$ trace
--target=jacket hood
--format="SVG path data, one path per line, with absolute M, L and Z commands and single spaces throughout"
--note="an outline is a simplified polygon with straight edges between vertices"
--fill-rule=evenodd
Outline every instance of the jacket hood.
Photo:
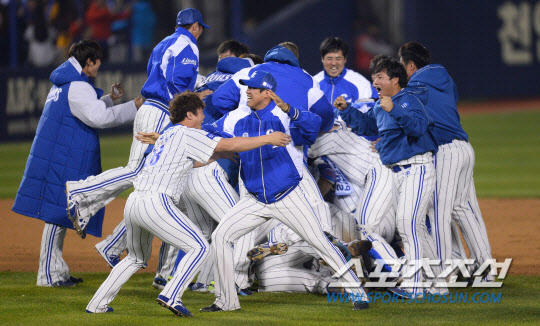
M 55 86 L 59 87 L 67 83 L 75 81 L 82 81 L 90 83 L 88 76 L 82 72 L 82 68 L 78 62 L 75 58 L 71 57 L 61 65 L 52 72 L 50 76 L 50 80 Z
M 411 77 L 408 84 L 408 87 L 429 86 L 434 88 L 442 92 L 448 88 L 448 85 L 451 81 L 451 77 L 443 66 L 438 64 L 432 64 L 424 67 L 415 72 Z
M 253 63 L 251 59 L 232 57 L 228 57 L 219 61 L 216 69 L 220 72 L 233 74 L 239 71 L 239 70 L 253 66 Z
M 299 66 L 299 62 L 295 55 L 288 49 L 280 45 L 277 45 L 271 49 L 267 52 L 264 58 L 264 62 L 268 62 L 271 61 L 288 64 L 294 66 Z

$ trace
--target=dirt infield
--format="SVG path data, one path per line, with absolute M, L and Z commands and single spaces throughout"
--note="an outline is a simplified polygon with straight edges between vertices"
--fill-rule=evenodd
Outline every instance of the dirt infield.
M 517 275 L 540 275 L 538 260 L 540 253 L 539 224 L 537 219 L 540 215 L 540 199 L 481 199 L 480 203 L 492 248 L 493 256 L 500 261 L 506 258 L 513 258 L 510 274 Z M 39 262 L 39 255 L 43 226 L 43 221 L 19 215 L 11 211 L 13 200 L 9 200 L 0 200 L 0 222 L 3 226 L 0 235 L 0 271 L 37 271 Z M 94 246 L 100 239 L 90 236 L 84 240 L 80 239 L 74 230 L 68 230 L 64 246 L 64 257 L 72 273 L 83 272 L 109 271 L 108 267 L 102 258 L 94 251 Z M 110 234 L 122 217 L 125 199 L 116 199 L 107 206 L 103 232 L 104 236 Z M 153 249 L 154 254 L 149 262 L 147 272 L 154 273 L 157 265 L 157 254 L 160 244 L 159 240 L 154 240 Z

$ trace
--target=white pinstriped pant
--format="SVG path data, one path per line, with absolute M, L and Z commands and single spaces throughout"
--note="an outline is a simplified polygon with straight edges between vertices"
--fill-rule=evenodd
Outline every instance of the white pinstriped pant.
M 39 269 L 37 275 L 37 286 L 52 286 L 52 284 L 61 281 L 65 281 L 70 278 L 69 269 L 62 256 L 64 240 L 66 233 L 66 228 L 55 224 L 45 223 L 42 238 Z
M 442 263 L 451 258 L 452 252 L 451 220 L 455 220 L 458 224 L 473 258 L 477 260 L 476 268 L 486 260 L 491 258 L 491 250 L 485 225 L 481 214 L 476 195 L 473 177 L 473 170 L 475 162 L 474 150 L 468 142 L 455 139 L 452 143 L 441 145 L 435 159 L 435 164 L 437 180 L 433 201 L 430 207 L 429 215 L 433 222 L 434 235 L 437 248 L 437 254 Z
M 318 255 L 323 259 L 335 270 L 340 270 L 347 262 L 339 250 L 330 243 L 324 234 L 320 223 L 306 196 L 303 185 L 299 184 L 293 191 L 280 201 L 270 204 L 261 203 L 253 195 L 247 195 L 238 202 L 228 213 L 215 230 L 212 236 L 212 247 L 215 258 L 215 267 L 214 271 L 216 291 L 216 299 L 215 304 L 223 310 L 234 310 L 241 309 L 234 283 L 233 252 L 232 246 L 235 240 L 264 223 L 267 219 L 274 218 L 280 221 L 290 228 L 314 248 Z M 359 286 L 348 288 L 352 292 L 366 295 L 364 290 L 359 287 L 360 283 L 353 271 L 349 269 L 341 278 L 345 282 L 357 284 Z
M 168 304 L 172 305 L 176 300 L 180 300 L 185 289 L 196 274 L 209 253 L 209 245 L 202 233 L 174 204 L 171 198 L 163 194 L 154 194 L 136 191 L 129 196 L 124 212 L 127 232 L 128 255 L 112 269 L 111 273 L 96 292 L 86 309 L 92 312 L 105 312 L 109 303 L 114 299 L 123 284 L 138 270 L 143 266 L 150 257 L 152 249 L 152 241 L 155 236 L 172 246 L 182 249 L 186 254 L 179 264 L 175 275 L 167 284 L 160 294 L 169 299 Z
M 128 164 L 124 167 L 120 167 L 108 170 L 96 176 L 89 176 L 86 180 L 72 181 L 67 182 L 72 196 L 79 204 L 79 213 L 81 217 L 88 217 L 93 215 L 124 191 L 132 187 L 134 179 L 142 169 L 144 165 L 144 153 L 149 146 L 133 139 Z M 162 110 L 150 105 L 143 105 L 139 109 L 136 115 L 133 128 L 133 136 L 135 137 L 138 132 L 157 132 L 161 133 L 166 125 L 170 122 L 168 114 Z
M 407 264 L 403 266 L 402 273 L 404 280 L 402 286 L 406 288 L 414 295 L 422 294 L 422 290 L 423 275 L 420 269 L 421 260 L 427 252 L 424 249 L 428 242 L 433 240 L 427 232 L 425 224 L 426 213 L 430 202 L 431 202 L 435 185 L 435 173 L 433 163 L 426 164 L 412 164 L 410 168 L 401 171 L 393 174 L 393 195 L 396 208 L 396 224 L 398 232 L 402 239 L 405 256 L 408 262 L 414 262 L 414 265 Z M 410 273 L 411 277 L 405 277 Z

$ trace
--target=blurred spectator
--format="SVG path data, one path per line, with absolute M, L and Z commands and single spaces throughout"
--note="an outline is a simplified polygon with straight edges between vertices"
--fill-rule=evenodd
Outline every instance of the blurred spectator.
M 154 37 L 156 22 L 156 15 L 148 0 L 139 0 L 132 6 L 131 25 L 132 59 L 135 62 L 147 61 L 152 51 L 154 44 Z
M 29 42 L 28 61 L 33 67 L 45 67 L 54 63 L 58 57 L 58 51 L 54 42 L 56 38 L 56 33 L 55 29 L 48 25 L 45 16 L 45 5 L 44 1 L 36 1 L 35 6 L 33 6 L 31 14 L 31 21 L 24 33 L 24 39 Z
M 9 57 L 10 53 L 9 48 L 9 36 L 8 13 L 8 7 L 9 3 L 7 0 L 3 0 L 0 3 L 0 66 L 9 64 Z
M 112 35 L 111 25 L 114 21 L 128 18 L 130 14 L 129 10 L 124 11 L 117 14 L 110 11 L 105 0 L 93 0 L 85 14 L 85 24 L 90 28 L 91 34 L 91 38 L 97 41 L 102 48 L 104 61 L 108 59 L 109 45 L 109 39 Z
M 365 31 L 357 35 L 355 42 L 355 66 L 364 74 L 369 75 L 369 65 L 374 56 L 380 54 L 392 56 L 394 52 L 391 45 L 381 38 L 378 26 L 374 24 L 370 24 Z
M 79 12 L 75 1 L 71 0 L 56 0 L 52 5 L 49 12 L 51 25 L 55 28 L 57 35 L 56 42 L 56 46 L 61 54 L 62 58 L 67 58 L 67 52 L 70 46 L 73 42 L 79 39 L 75 37 L 80 34 L 79 29 L 72 30 L 72 27 L 78 24 L 78 26 L 82 27 L 82 19 L 78 16 Z M 88 38 L 90 38 L 88 34 Z
M 261 64 L 264 62 L 263 59 L 263 58 L 256 54 L 250 53 L 248 54 L 244 54 L 239 57 L 242 58 L 249 58 L 253 61 L 254 65 Z

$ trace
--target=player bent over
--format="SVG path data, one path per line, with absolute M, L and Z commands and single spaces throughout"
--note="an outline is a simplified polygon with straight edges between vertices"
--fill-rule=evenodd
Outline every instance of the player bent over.
M 293 142 L 284 148 L 266 146 L 239 154 L 241 159 L 241 176 L 248 193 L 232 208 L 222 220 L 212 235 L 212 250 L 215 256 L 214 274 L 216 301 L 211 305 L 200 310 L 205 312 L 230 311 L 240 309 L 240 304 L 235 286 L 233 259 L 233 244 L 235 240 L 272 218 L 279 220 L 299 235 L 336 271 L 342 269 L 346 263 L 344 256 L 327 238 L 323 232 L 320 222 L 301 182 L 303 158 L 302 149 L 295 146 L 310 145 L 315 141 L 321 124 L 320 117 L 308 111 L 301 111 L 282 101 L 274 92 L 278 85 L 272 74 L 261 70 L 250 71 L 249 78 L 240 80 L 242 84 L 248 86 L 246 93 L 249 107 L 241 106 L 207 128 L 237 136 L 255 136 L 268 134 L 278 129 L 290 135 Z M 358 294 L 354 308 L 359 310 L 368 308 L 367 302 L 361 302 L 360 295 L 367 299 L 358 279 L 352 270 L 348 269 L 340 279 L 349 283 L 351 292 Z
M 167 284 L 158 297 L 157 302 L 179 316 L 193 316 L 185 307 L 180 299 L 184 291 L 209 253 L 209 246 L 202 233 L 177 207 L 189 172 L 192 168 L 202 166 L 226 155 L 217 155 L 213 152 L 240 152 L 254 149 L 266 145 L 271 145 L 275 147 L 285 146 L 290 143 L 291 137 L 281 132 L 274 132 L 259 137 L 223 139 L 200 129 L 204 117 L 203 110 L 204 104 L 195 93 L 186 92 L 174 97 L 170 104 L 171 122 L 175 125 L 160 136 L 141 173 L 134 182 L 135 191 L 129 197 L 125 207 L 124 216 L 126 220 L 128 255 L 113 268 L 109 276 L 100 287 L 86 308 L 88 313 L 101 313 L 113 311 L 108 305 L 114 298 L 124 283 L 139 269 L 145 264 L 150 257 L 154 235 L 163 241 L 186 252 L 184 259 L 180 262 L 175 275 Z

